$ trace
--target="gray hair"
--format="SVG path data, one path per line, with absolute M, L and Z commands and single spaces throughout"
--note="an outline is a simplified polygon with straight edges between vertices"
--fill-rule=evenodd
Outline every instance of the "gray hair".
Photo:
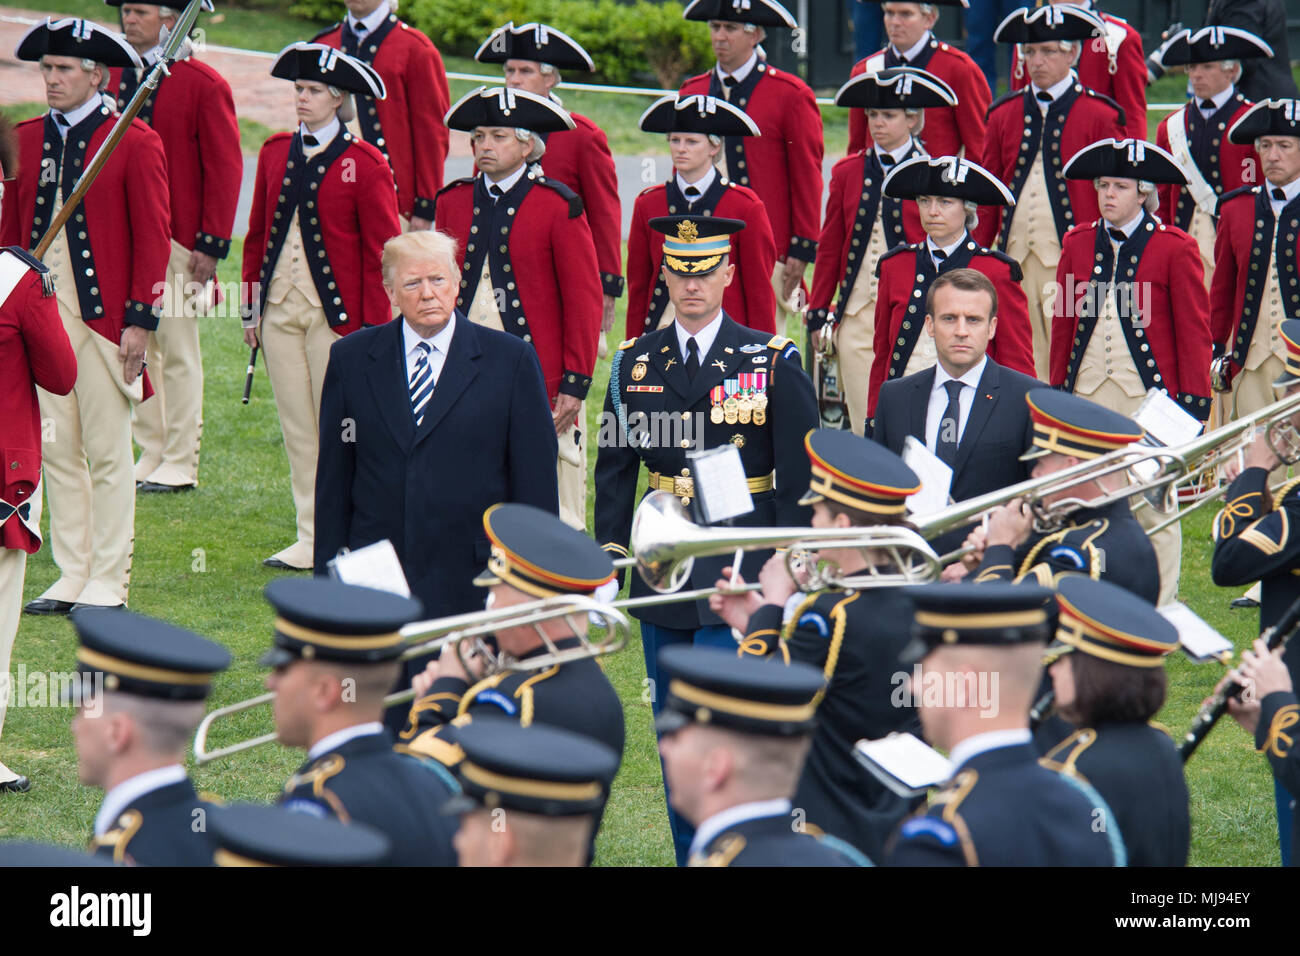
M 327 92 L 332 96 L 341 97 L 341 102 L 336 111 L 336 113 L 341 122 L 345 124 L 355 118 L 355 110 L 353 97 L 348 93 L 334 86 L 326 84 Z
M 972 201 L 964 200 L 963 204 L 966 214 L 965 224 L 968 231 L 973 230 L 978 224 L 978 204 Z
M 545 76 L 554 75 L 556 79 L 557 84 L 562 81 L 562 77 L 558 68 L 552 64 L 544 62 L 539 62 L 539 72 Z
M 533 163 L 539 161 L 545 153 L 546 147 L 545 141 L 533 131 L 523 128 L 514 128 L 516 139 L 521 142 L 527 142 L 532 141 L 533 145 L 525 159 L 525 163 Z
M 389 239 L 382 248 L 381 267 L 385 285 L 392 287 L 398 265 L 403 259 L 423 254 L 446 261 L 457 282 L 460 278 L 460 270 L 457 260 L 459 250 L 457 240 L 449 234 L 435 230 L 419 230 L 400 234 Z

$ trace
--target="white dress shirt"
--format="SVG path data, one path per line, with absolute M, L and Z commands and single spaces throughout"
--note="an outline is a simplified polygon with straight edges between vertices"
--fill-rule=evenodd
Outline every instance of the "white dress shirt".
M 718 313 L 705 327 L 693 335 L 682 326 L 679 319 L 674 321 L 674 326 L 681 356 L 684 360 L 690 357 L 687 345 L 688 340 L 693 337 L 697 343 L 699 360 L 702 368 L 706 356 L 709 352 L 720 328 L 722 313 L 720 309 Z
M 299 132 L 302 137 L 313 136 L 317 141 L 317 146 L 308 146 L 304 141 L 304 152 L 306 156 L 314 156 L 328 147 L 337 134 L 343 129 L 339 120 L 336 115 L 330 122 L 316 131 L 310 131 L 304 123 L 300 123 Z
M 1284 200 L 1279 200 L 1273 197 L 1273 189 L 1280 188 L 1265 179 L 1264 185 L 1269 197 L 1272 210 L 1275 220 L 1280 214 L 1282 209 L 1300 193 L 1300 176 L 1291 182 L 1281 187 L 1285 196 Z
M 1027 728 L 990 731 L 969 737 L 954 746 L 949 755 L 949 759 L 955 771 L 978 754 L 991 750 L 1012 746 L 1031 743 L 1032 735 Z
M 121 813 L 131 804 L 144 795 L 186 779 L 185 769 L 179 763 L 141 773 L 122 782 L 108 791 L 95 818 L 94 829 L 95 836 L 103 836 L 116 822 Z
M 751 54 L 750 58 L 740 67 L 730 74 L 725 71 L 719 63 L 715 68 L 720 79 L 724 81 L 728 75 L 734 77 L 738 84 L 743 83 L 748 76 L 756 66 L 758 62 L 757 52 Z
M 95 93 L 81 105 L 70 111 L 65 112 L 57 110 L 50 111 L 56 120 L 55 125 L 61 136 L 65 141 L 70 128 L 83 121 L 103 105 L 103 99 L 99 93 Z M 57 121 L 60 115 L 68 122 L 66 126 Z
M 890 45 L 894 52 L 909 63 L 915 59 L 925 48 L 933 36 L 928 30 L 920 40 L 906 51 L 900 51 L 891 43 Z
M 675 180 L 678 188 L 692 205 L 701 199 L 712 185 L 717 175 L 716 169 L 711 163 L 701 178 L 693 183 L 686 181 L 678 171 L 675 175 Z M 693 187 L 699 191 L 697 196 L 691 197 L 686 195 L 687 187 Z
M 391 12 L 389 4 L 381 3 L 370 14 L 359 20 L 350 13 L 346 15 L 350 27 L 359 39 L 363 39 L 371 34 L 381 25 Z M 364 25 L 364 31 L 358 31 L 358 25 Z
M 789 815 L 792 809 L 791 801 L 787 799 L 773 799 L 748 803 L 730 807 L 708 818 L 697 827 L 689 852 L 691 856 L 701 852 L 715 839 L 729 828 L 735 825 L 749 820 Z
M 1053 102 L 1066 93 L 1070 87 L 1076 80 L 1076 74 L 1071 70 L 1065 78 L 1046 90 L 1051 96 Z M 1032 93 L 1041 113 L 1045 114 L 1051 104 L 1038 99 L 1037 94 L 1043 90 L 1031 83 Z
M 456 318 L 454 312 L 442 329 L 429 338 L 422 338 L 403 315 L 402 332 L 406 361 L 407 379 L 408 385 L 414 375 L 416 363 L 422 351 L 417 347 L 421 343 L 426 343 L 431 347 L 428 358 L 435 388 L 442 371 L 454 332 Z
M 927 449 L 937 454 L 937 442 L 940 426 L 948 404 L 948 394 L 944 384 L 955 379 L 944 368 L 941 363 L 936 363 L 934 382 L 928 404 L 925 435 Z M 955 380 L 960 381 L 963 387 L 958 397 L 959 415 L 957 441 L 959 446 L 968 420 L 980 379 L 988 361 L 985 355 L 975 366 Z
M 528 163 L 524 163 L 517 170 L 505 177 L 499 180 L 494 180 L 485 173 L 489 190 L 489 195 L 491 195 L 490 187 L 494 185 L 500 190 L 502 194 L 509 192 L 519 181 L 525 175 Z
M 308 750 L 308 759 L 313 760 L 324 754 L 337 749 L 352 739 L 363 736 L 382 733 L 384 729 L 383 724 L 377 721 L 355 725 L 335 732 L 324 737 Z

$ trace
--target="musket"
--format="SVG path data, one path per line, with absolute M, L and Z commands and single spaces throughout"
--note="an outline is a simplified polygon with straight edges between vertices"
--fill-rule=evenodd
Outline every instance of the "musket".
M 1229 701 L 1241 696 L 1246 686 L 1234 680 L 1228 682 L 1222 690 L 1208 701 L 1198 713 L 1193 724 L 1178 747 L 1182 762 L 1186 762 L 1228 709 Z M 1271 651 L 1285 644 L 1300 628 L 1300 599 L 1297 599 L 1274 624 L 1265 630 L 1260 636 Z
M 122 139 L 147 98 L 156 90 L 164 75 L 169 74 L 168 65 L 176 60 L 197 18 L 203 0 L 190 0 L 178 20 L 159 59 L 150 70 L 126 108 L 79 178 L 71 194 L 66 200 L 33 251 L 36 258 L 42 259 L 60 230 L 64 227 Z
M 251 348 L 249 363 L 247 367 L 246 376 L 241 403 L 245 405 L 249 404 L 254 377 L 255 368 L 260 345 L 255 345 Z

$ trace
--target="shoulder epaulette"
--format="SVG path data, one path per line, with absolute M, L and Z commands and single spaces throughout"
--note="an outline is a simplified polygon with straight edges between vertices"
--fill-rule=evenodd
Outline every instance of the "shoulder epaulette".
M 1282 503 L 1293 490 L 1300 486 L 1300 476 L 1290 480 L 1283 484 L 1277 491 L 1273 499 L 1273 506 L 1274 510 L 1280 508 Z
M 47 266 L 28 251 L 18 246 L 3 247 L 3 251 L 11 254 L 18 258 L 29 268 L 40 276 L 43 295 L 48 297 L 54 294 L 54 279 Z
M 794 340 L 787 337 L 777 335 L 773 335 L 767 343 L 768 347 L 778 350 L 782 349 Z
M 1248 194 L 1253 195 L 1258 193 L 1262 187 L 1258 185 L 1244 185 L 1221 195 L 1216 205 L 1216 215 L 1220 213 L 1225 203 L 1240 196 Z
M 646 195 L 656 190 L 664 187 L 664 183 L 658 183 L 647 186 L 637 195 L 641 196 Z
M 442 189 L 438 190 L 435 194 L 435 199 L 447 192 L 459 186 L 468 184 L 472 185 L 474 181 L 474 177 L 463 177 L 446 184 Z
M 1112 107 L 1118 113 L 1118 121 L 1121 126 L 1126 122 L 1126 115 L 1122 106 L 1116 101 L 1110 97 L 1095 90 L 1087 87 L 1083 87 L 1084 93 L 1088 96 L 1099 100 Z
M 895 256 L 904 252 L 910 252 L 914 253 L 920 247 L 920 243 L 902 243 L 891 248 L 881 255 L 876 264 L 876 276 L 880 275 L 881 265 L 887 260 Z
M 1023 89 L 1018 89 L 1007 93 L 993 101 L 986 112 L 986 118 L 992 114 L 992 112 L 1004 104 L 1014 99 L 1018 98 L 1023 99 Z
M 1063 241 L 1071 236 L 1071 235 L 1096 225 L 1093 221 L 1086 223 L 1082 223 L 1072 226 L 1068 229 L 1063 237 Z
M 628 339 L 620 343 L 617 347 L 618 350 L 625 350 L 631 348 L 636 343 L 637 339 L 633 338 L 632 339 Z
M 1010 266 L 1016 267 L 1014 271 L 1020 270 L 1020 263 L 1014 258 L 1000 250 L 981 247 L 979 255 L 992 257 Z
M 550 179 L 544 176 L 540 176 L 535 180 L 536 184 L 549 188 L 566 200 L 568 204 L 568 219 L 577 218 L 584 210 L 583 200 L 574 190 L 561 182 Z
M 314 36 L 309 42 L 318 42 L 323 37 L 336 30 L 341 29 L 342 21 L 338 21 L 323 30 Z

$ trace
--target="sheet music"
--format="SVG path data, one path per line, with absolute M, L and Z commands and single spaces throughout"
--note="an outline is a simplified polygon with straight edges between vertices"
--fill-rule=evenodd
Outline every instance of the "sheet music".
M 875 741 L 859 740 L 854 748 L 859 760 L 869 765 L 873 764 L 913 792 L 919 792 L 942 783 L 951 777 L 952 766 L 949 760 L 910 733 L 895 733 Z
M 1188 656 L 1197 661 L 1217 659 L 1225 652 L 1232 652 L 1233 644 L 1181 602 L 1173 602 L 1156 609 L 1178 630 L 1180 643 Z
M 1133 418 L 1153 439 L 1166 446 L 1183 445 L 1201 433 L 1202 423 L 1182 409 L 1167 393 L 1154 388 L 1148 391 L 1147 396 Z
M 706 523 L 711 524 L 750 513 L 754 508 L 738 447 L 729 444 L 688 456 L 695 484 L 696 497 Z
M 373 544 L 341 554 L 327 563 L 331 576 L 345 583 L 394 593 L 404 597 L 411 597 L 411 592 L 399 559 L 390 540 L 385 539 Z
M 907 498 L 906 506 L 910 513 L 922 517 L 940 510 L 948 506 L 953 472 L 951 467 L 929 451 L 925 444 L 913 436 L 908 436 L 905 441 L 902 459 L 917 475 L 921 483 L 921 490 Z

